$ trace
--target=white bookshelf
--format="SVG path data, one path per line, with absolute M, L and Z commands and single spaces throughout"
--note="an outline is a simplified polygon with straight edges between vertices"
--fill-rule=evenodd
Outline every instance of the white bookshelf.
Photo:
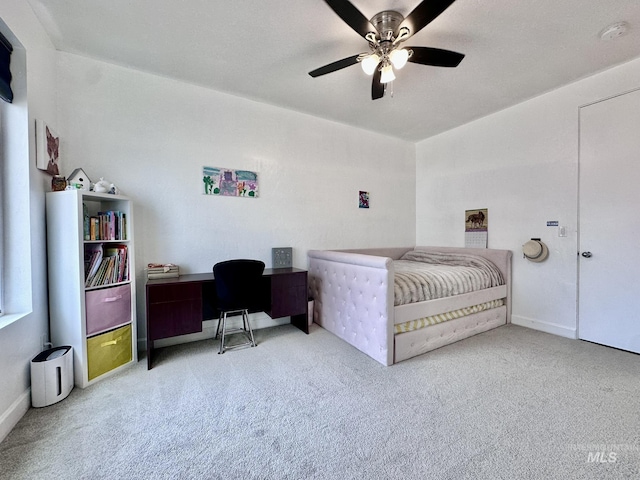
M 71 345 L 74 350 L 74 374 L 76 386 L 84 388 L 128 366 L 137 361 L 136 300 L 132 202 L 127 197 L 79 190 L 46 193 L 46 204 L 49 304 L 51 339 L 54 346 Z M 85 288 L 85 249 L 91 249 L 100 244 L 106 250 L 117 245 L 126 246 L 127 253 L 128 275 L 119 282 Z M 122 212 L 126 219 L 126 226 L 120 239 L 85 240 L 83 205 L 86 205 L 89 216 L 96 216 L 98 212 L 115 211 Z M 87 316 L 87 298 L 92 305 L 96 295 L 109 296 L 113 292 L 119 293 L 104 301 L 108 310 L 99 310 L 100 314 L 95 313 L 95 307 L 91 306 L 89 326 Z M 114 306 L 122 310 L 130 307 L 130 314 L 127 318 L 109 319 Z M 104 326 L 95 332 L 95 319 Z

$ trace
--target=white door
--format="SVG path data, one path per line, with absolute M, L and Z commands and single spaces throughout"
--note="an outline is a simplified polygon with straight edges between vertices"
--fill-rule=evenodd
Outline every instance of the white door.
M 640 90 L 580 108 L 579 206 L 579 284 L 578 337 L 582 339 L 634 352 L 640 353 Z

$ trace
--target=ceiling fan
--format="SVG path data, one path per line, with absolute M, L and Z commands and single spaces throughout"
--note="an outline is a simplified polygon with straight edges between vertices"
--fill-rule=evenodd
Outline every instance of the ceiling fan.
M 464 54 L 452 51 L 426 47 L 405 47 L 401 44 L 430 23 L 456 0 L 423 0 L 405 19 L 400 13 L 390 10 L 381 11 L 369 20 L 348 0 L 325 0 L 338 16 L 369 43 L 370 51 L 351 56 L 331 63 L 309 72 L 310 77 L 317 77 L 360 63 L 364 72 L 373 76 L 371 95 L 373 101 L 383 97 L 388 83 L 395 79 L 394 69 L 400 69 L 408 62 L 425 65 L 445 67 L 455 67 L 464 59 Z

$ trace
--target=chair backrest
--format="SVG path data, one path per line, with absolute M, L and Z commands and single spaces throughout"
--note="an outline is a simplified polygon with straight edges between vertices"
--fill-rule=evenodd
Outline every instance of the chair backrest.
M 262 307 L 263 300 L 262 277 L 265 266 L 264 262 L 256 260 L 239 259 L 220 262 L 213 266 L 218 308 L 224 311 L 243 309 L 258 309 Z

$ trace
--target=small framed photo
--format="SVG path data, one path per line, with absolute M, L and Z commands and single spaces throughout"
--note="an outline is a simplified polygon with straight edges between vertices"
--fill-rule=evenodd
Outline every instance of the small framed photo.
M 369 208 L 369 192 L 363 191 L 359 191 L 359 208 Z

